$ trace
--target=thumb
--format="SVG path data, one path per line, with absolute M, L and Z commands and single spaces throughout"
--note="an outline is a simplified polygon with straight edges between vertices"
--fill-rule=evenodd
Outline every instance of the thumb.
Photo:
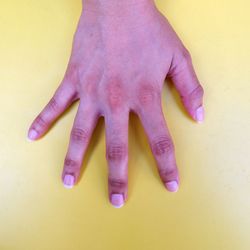
M 192 64 L 192 60 L 190 55 L 188 51 L 184 48 L 184 52 L 179 53 L 174 56 L 170 70 L 168 75 L 172 80 L 178 92 L 187 111 L 193 119 L 200 123 L 204 120 L 205 113 L 203 105 L 203 99 L 204 91 L 197 77 Z

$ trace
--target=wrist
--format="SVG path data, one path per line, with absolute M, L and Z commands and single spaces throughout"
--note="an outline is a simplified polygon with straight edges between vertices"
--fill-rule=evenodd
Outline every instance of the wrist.
M 145 12 L 155 6 L 154 1 L 155 0 L 82 0 L 83 6 L 83 10 L 85 10 L 95 12 L 101 15 L 114 15 L 119 16 L 126 15 L 132 12 L 135 12 L 140 11 Z

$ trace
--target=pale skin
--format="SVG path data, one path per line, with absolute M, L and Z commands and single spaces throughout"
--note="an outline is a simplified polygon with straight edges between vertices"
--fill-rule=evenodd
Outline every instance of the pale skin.
M 62 174 L 62 181 L 67 188 L 71 188 L 78 182 L 83 159 L 94 129 L 100 117 L 104 117 L 106 138 L 106 157 L 109 169 L 108 173 L 109 199 L 114 208 L 123 206 L 127 199 L 128 179 L 128 134 L 129 112 L 135 113 L 139 118 L 143 126 L 158 167 L 160 177 L 167 190 L 171 192 L 177 192 L 180 181 L 174 151 L 174 147 L 163 113 L 161 103 L 161 94 L 165 78 L 171 78 L 189 115 L 196 121 L 201 123 L 204 119 L 203 96 L 203 89 L 198 80 L 193 68 L 191 56 L 172 28 L 167 20 L 158 10 L 152 0 L 86 0 L 75 35 L 72 51 L 67 70 L 62 81 L 51 100 L 33 122 L 29 129 L 28 136 L 29 140 L 36 140 L 44 135 L 59 116 L 74 102 L 80 100 L 72 131 Z

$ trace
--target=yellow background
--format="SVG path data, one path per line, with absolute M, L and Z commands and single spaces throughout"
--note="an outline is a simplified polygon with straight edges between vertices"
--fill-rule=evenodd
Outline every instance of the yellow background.
M 170 128 L 175 142 L 177 159 L 181 177 L 181 186 L 178 193 L 172 194 L 166 191 L 158 175 L 154 161 L 143 130 L 138 118 L 131 114 L 129 137 L 130 146 L 129 173 L 129 200 L 122 209 L 115 209 L 108 203 L 107 184 L 107 164 L 105 160 L 105 139 L 103 118 L 99 122 L 84 161 L 83 173 L 80 183 L 73 190 L 66 190 L 60 181 L 61 172 L 69 138 L 70 131 L 76 111 L 76 104 L 62 117 L 43 139 L 34 143 L 29 143 L 26 139 L 27 129 L 33 119 L 50 98 L 63 76 L 70 53 L 72 40 L 81 9 L 81 0 L 19 0 L 0 0 L 0 197 L 0 250 L 23 249 L 76 250 L 80 249 L 97 250 L 115 249 L 124 250 L 165 250 L 250 250 L 250 86 L 250 17 L 249 12 L 250 4 L 249 0 L 190 0 L 156 1 L 159 8 L 168 18 L 183 41 L 191 52 L 197 73 L 205 89 L 206 123 L 198 126 L 186 115 L 174 89 L 166 85 L 162 95 L 165 116 Z

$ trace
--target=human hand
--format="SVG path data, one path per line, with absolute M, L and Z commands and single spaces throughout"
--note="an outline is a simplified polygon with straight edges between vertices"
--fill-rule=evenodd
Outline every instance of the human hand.
M 34 121 L 29 129 L 28 136 L 30 140 L 35 140 L 43 136 L 48 130 L 54 121 L 76 100 L 80 100 L 71 135 L 62 175 L 62 180 L 65 186 L 69 188 L 73 187 L 78 180 L 83 159 L 93 131 L 100 116 L 104 116 L 106 135 L 106 156 L 109 167 L 109 198 L 114 207 L 121 207 L 127 199 L 127 191 L 128 137 L 129 112 L 131 111 L 138 115 L 143 125 L 158 166 L 160 176 L 167 189 L 172 192 L 177 192 L 179 184 L 179 179 L 174 152 L 174 146 L 165 121 L 161 105 L 161 92 L 166 76 L 171 77 L 186 109 L 193 119 L 199 122 L 204 120 L 204 110 L 202 106 L 203 90 L 197 78 L 193 68 L 190 55 L 165 18 L 157 9 L 152 0 L 102 0 L 86 0 L 74 39 L 73 47 L 67 70 L 62 82 L 50 101 Z

